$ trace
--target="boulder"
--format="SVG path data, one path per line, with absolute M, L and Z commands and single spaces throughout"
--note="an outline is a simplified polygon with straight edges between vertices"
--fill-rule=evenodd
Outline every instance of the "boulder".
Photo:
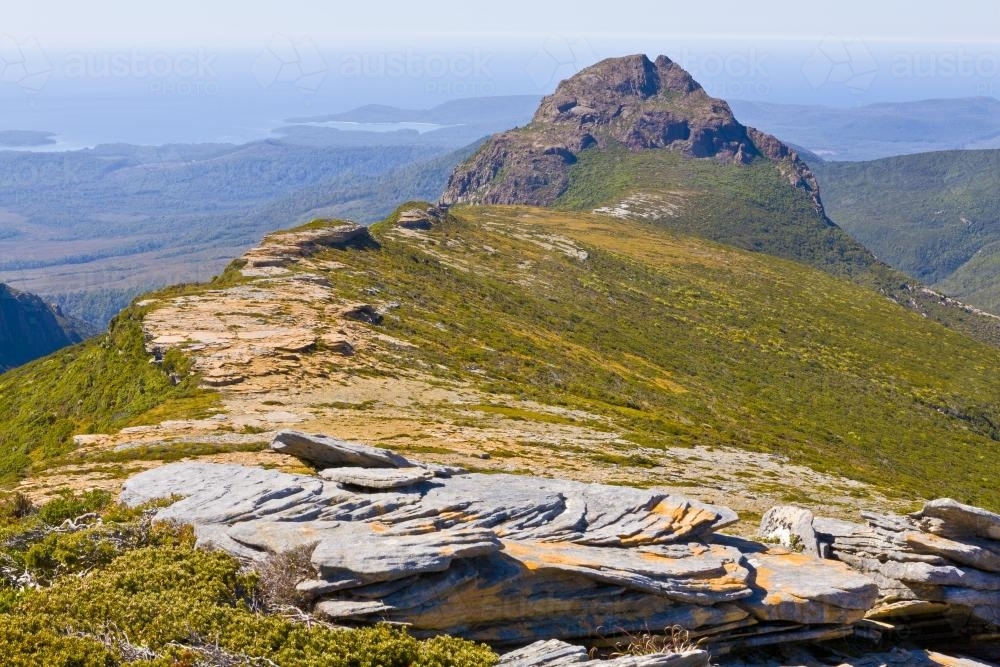
M 350 466 L 365 468 L 399 468 L 416 467 L 405 458 L 388 450 L 320 435 L 311 435 L 296 431 L 288 430 L 277 433 L 270 447 L 276 452 L 290 455 L 322 468 Z
M 800 547 L 804 553 L 819 556 L 819 545 L 812 527 L 813 513 L 808 510 L 792 506 L 776 506 L 767 511 L 762 518 L 758 532 L 758 536 L 765 540 L 775 540 L 784 546 L 790 548 Z
M 422 468 L 401 468 L 397 469 L 375 468 L 340 467 L 342 468 L 327 468 L 320 471 L 319 476 L 324 479 L 342 484 L 369 489 L 393 489 L 411 486 L 433 479 L 436 475 L 433 471 Z
M 246 263 L 244 270 L 249 270 L 286 267 L 312 255 L 325 248 L 375 244 L 366 226 L 351 222 L 331 220 L 321 224 L 315 224 L 296 229 L 273 233 L 264 239 L 261 245 L 250 250 L 244 256 Z
M 873 580 L 843 564 L 825 561 L 809 555 L 790 552 L 766 552 L 748 556 L 745 561 L 750 573 L 752 596 L 740 603 L 761 621 L 784 621 L 806 625 L 846 625 L 861 620 L 877 600 L 879 591 Z
M 350 305 L 340 311 L 340 316 L 346 319 L 373 324 L 377 324 L 381 323 L 383 316 L 375 307 L 369 304 L 360 303 Z
M 948 498 L 944 498 L 927 502 L 922 510 L 912 515 L 922 529 L 932 533 L 952 537 L 977 537 L 1000 542 L 1000 515 L 983 509 L 963 504 Z
M 397 218 L 397 225 L 404 229 L 425 231 L 431 229 L 445 219 L 446 211 L 439 207 L 432 206 L 425 208 L 408 208 L 400 211 Z

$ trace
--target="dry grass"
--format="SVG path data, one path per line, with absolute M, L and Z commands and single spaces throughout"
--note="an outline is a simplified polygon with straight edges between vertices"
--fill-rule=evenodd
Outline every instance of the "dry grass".
M 301 581 L 315 577 L 316 573 L 311 564 L 312 546 L 301 546 L 282 553 L 270 556 L 263 564 L 256 568 L 259 578 L 260 601 L 264 609 L 273 612 L 281 613 L 291 608 L 304 611 L 309 607 L 310 600 L 295 588 Z
M 702 649 L 704 638 L 696 641 L 691 639 L 689 631 L 677 624 L 664 629 L 662 633 L 647 631 L 635 633 L 625 633 L 623 637 L 614 641 L 609 648 L 601 648 L 595 647 L 590 650 L 591 658 L 616 658 L 628 656 L 640 656 L 660 654 L 671 654 L 684 653 Z

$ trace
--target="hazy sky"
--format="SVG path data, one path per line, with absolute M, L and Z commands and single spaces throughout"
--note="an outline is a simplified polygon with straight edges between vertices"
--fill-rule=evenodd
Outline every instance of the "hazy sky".
M 287 118 L 349 109 L 372 102 L 421 109 L 462 97 L 550 93 L 560 81 L 602 58 L 634 53 L 665 54 L 681 64 L 716 98 L 786 103 L 850 106 L 879 102 L 1000 95 L 1000 0 L 760 0 L 579 0 L 557 3 L 543 0 L 129 0 L 3 0 L 0 27 L 0 101 L 5 115 L 0 127 L 54 131 L 74 147 L 121 139 L 143 144 L 171 141 L 241 141 L 265 136 Z
M 715 0 L 709 3 L 665 0 L 579 0 L 557 3 L 540 0 L 503 0 L 491 3 L 468 0 L 377 0 L 342 2 L 332 0 L 175 0 L 155 2 L 140 0 L 28 0 L 21 2 L 5 2 L 0 32 L 22 39 L 32 36 L 48 48 L 165 44 L 198 44 L 208 47 L 255 45 L 277 33 L 302 34 L 317 42 L 344 42 L 358 40 L 369 44 L 400 37 L 411 42 L 461 36 L 485 39 L 492 49 L 504 38 L 530 37 L 554 33 L 611 38 L 684 36 L 689 39 L 738 36 L 765 39 L 812 39 L 818 36 L 859 37 L 871 41 L 1000 42 L 1000 2 L 996 0 L 950 0 L 946 3 L 923 0 L 767 0 L 755 3 L 747 0 Z

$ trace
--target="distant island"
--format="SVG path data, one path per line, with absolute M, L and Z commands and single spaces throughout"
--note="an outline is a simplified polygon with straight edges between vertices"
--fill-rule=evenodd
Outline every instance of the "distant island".
M 52 132 L 29 130 L 0 130 L 0 147 L 14 148 L 44 146 L 57 144 L 56 134 Z

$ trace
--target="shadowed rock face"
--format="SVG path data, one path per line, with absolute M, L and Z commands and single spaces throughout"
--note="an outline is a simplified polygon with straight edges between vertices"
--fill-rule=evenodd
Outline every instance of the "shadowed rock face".
M 664 55 L 651 62 L 644 54 L 604 60 L 562 82 L 553 94 L 543 99 L 530 125 L 494 136 L 471 159 L 456 169 L 441 200 L 447 203 L 510 204 L 551 205 L 568 186 L 568 172 L 580 151 L 622 145 L 630 150 L 675 149 L 692 158 L 710 158 L 733 164 L 746 164 L 761 156 L 776 163 L 791 184 L 808 192 L 821 211 L 816 179 L 791 149 L 773 137 L 738 123 L 726 102 L 713 98 L 682 68 Z
M 18 291 L 4 284 L 0 284 L 0 372 L 23 364 L 67 346 L 80 342 L 96 332 L 92 327 L 67 317 L 35 295 Z
M 878 590 L 874 581 L 842 564 L 715 534 L 716 530 L 738 519 L 733 511 L 656 491 L 523 476 L 473 474 L 421 464 L 390 452 L 319 436 L 288 432 L 275 437 L 275 449 L 296 452 L 311 462 L 330 461 L 337 465 L 314 475 L 295 475 L 251 467 L 185 462 L 143 472 L 126 482 L 121 500 L 132 505 L 177 495 L 184 498 L 159 511 L 156 519 L 192 523 L 200 543 L 255 561 L 297 549 L 309 550 L 313 574 L 297 585 L 316 613 L 338 622 L 399 622 L 421 636 L 445 633 L 499 643 L 521 643 L 554 637 L 581 638 L 680 625 L 699 635 L 711 635 L 718 651 L 740 646 L 750 638 L 756 643 L 789 642 L 807 638 L 845 636 L 873 603 Z

